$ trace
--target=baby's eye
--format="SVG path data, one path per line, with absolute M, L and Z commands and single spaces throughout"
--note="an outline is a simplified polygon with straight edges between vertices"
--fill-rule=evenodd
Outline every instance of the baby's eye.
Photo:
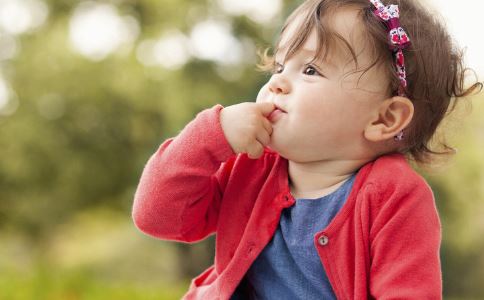
M 282 73 L 283 69 L 284 71 L 284 66 L 281 64 L 276 62 L 275 64 L 274 62 L 274 64 L 272 72 L 273 74 L 277 74 Z
M 310 65 L 307 65 L 304 71 L 305 76 L 306 75 L 312 76 L 314 75 L 318 75 L 322 76 L 321 75 L 316 69 L 316 68 Z

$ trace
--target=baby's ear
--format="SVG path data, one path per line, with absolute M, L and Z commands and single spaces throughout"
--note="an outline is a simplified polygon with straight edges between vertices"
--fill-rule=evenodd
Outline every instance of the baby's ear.
M 414 112 L 414 107 L 412 102 L 407 97 L 396 96 L 391 98 L 384 100 L 379 107 L 376 115 L 365 128 L 364 135 L 366 139 L 373 142 L 377 142 L 392 139 L 408 126 L 412 119 Z

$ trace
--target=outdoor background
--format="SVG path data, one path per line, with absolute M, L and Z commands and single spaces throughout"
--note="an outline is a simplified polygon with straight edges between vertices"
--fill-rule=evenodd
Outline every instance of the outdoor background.
M 268 77 L 255 71 L 256 49 L 268 47 L 275 39 L 284 16 L 301 1 L 263 0 L 121 0 L 99 1 L 49 0 L 0 0 L 0 299 L 178 299 L 188 289 L 189 280 L 213 263 L 213 236 L 195 246 L 157 240 L 143 235 L 133 225 L 130 214 L 134 191 L 145 163 L 163 140 L 178 133 L 197 113 L 218 103 L 228 105 L 243 101 L 254 101 L 259 88 Z M 449 141 L 459 149 L 458 155 L 444 167 L 431 173 L 422 171 L 434 190 L 443 225 L 442 264 L 446 299 L 484 299 L 484 157 L 484 94 L 467 100 L 449 122 Z M 461 46 L 467 46 L 468 62 L 483 78 L 482 41 L 474 37 L 483 1 L 437 1 Z

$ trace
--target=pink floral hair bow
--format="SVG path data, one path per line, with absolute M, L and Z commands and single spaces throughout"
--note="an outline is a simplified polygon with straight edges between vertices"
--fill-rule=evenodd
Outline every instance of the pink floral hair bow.
M 401 83 L 401 89 L 399 89 L 399 95 L 405 95 L 404 92 L 407 86 L 406 72 L 404 60 L 403 49 L 409 47 L 411 43 L 407 33 L 405 31 L 400 25 L 399 16 L 399 9 L 397 5 L 390 5 L 386 6 L 379 0 L 370 0 L 370 1 L 376 9 L 374 10 L 374 14 L 382 20 L 386 25 L 389 31 L 390 46 L 394 53 L 395 57 L 395 65 L 397 73 Z

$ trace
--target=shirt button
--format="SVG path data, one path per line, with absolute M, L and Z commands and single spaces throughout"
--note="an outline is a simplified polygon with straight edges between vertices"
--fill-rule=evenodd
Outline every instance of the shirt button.
M 318 243 L 322 246 L 326 246 L 329 242 L 329 238 L 325 235 L 320 236 L 318 239 Z

